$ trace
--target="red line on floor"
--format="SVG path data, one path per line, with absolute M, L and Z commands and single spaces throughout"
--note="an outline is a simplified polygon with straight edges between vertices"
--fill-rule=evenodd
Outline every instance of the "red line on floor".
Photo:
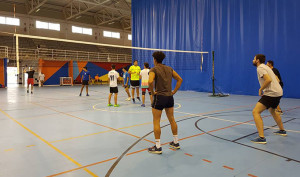
M 187 153 L 183 153 L 186 155 L 192 157 L 192 155 Z
M 225 168 L 232 170 L 234 170 L 234 168 L 227 166 L 222 166 Z
M 248 176 L 253 177 L 257 177 L 259 176 L 251 175 L 253 174 L 248 174 Z
M 211 163 L 213 162 L 206 159 L 201 159 L 204 161 L 210 163 Z

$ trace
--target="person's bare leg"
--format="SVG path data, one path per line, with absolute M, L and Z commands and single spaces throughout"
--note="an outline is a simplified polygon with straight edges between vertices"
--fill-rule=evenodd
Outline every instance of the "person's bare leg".
M 127 87 L 125 90 L 129 98 L 130 96 L 131 98 L 129 90 Z
M 117 104 L 117 95 L 119 94 L 115 93 L 114 94 L 114 102 L 116 106 Z
M 277 107 L 277 110 L 280 112 L 282 112 L 282 110 L 279 104 Z
M 160 139 L 161 133 L 160 123 L 162 112 L 162 110 L 160 110 L 152 108 L 153 119 L 153 123 L 154 133 L 155 139 Z
M 139 97 L 139 87 L 136 88 L 137 97 Z
M 33 84 L 31 84 L 31 92 L 33 92 Z
M 112 93 L 110 93 L 108 99 L 108 104 L 111 104 L 111 99 Z
M 258 133 L 260 137 L 264 137 L 264 131 L 263 126 L 264 128 L 263 121 L 260 114 L 265 110 L 266 110 L 266 108 L 262 103 L 258 102 L 252 112 L 254 119 L 257 129 Z
M 86 85 L 86 93 L 88 96 L 88 85 Z
M 132 99 L 134 99 L 134 94 L 135 88 L 132 88 Z
M 142 94 L 142 104 L 145 104 L 145 95 Z
M 170 108 L 165 108 L 166 115 L 170 123 L 171 127 L 171 128 L 173 135 L 178 135 L 178 129 L 177 124 L 174 117 L 174 107 Z
M 83 84 L 81 88 L 80 94 L 82 94 L 82 93 L 84 86 Z
M 271 108 L 270 107 L 269 111 L 273 117 L 273 118 L 277 124 L 280 130 L 284 130 L 283 124 L 282 121 L 280 114 L 277 114 L 275 111 L 275 109 Z

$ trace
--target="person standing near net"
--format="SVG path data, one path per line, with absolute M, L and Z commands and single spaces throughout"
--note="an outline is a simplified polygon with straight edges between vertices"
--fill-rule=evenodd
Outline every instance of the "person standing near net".
M 152 111 L 153 117 L 154 133 L 156 145 L 152 147 L 148 148 L 148 152 L 158 154 L 162 154 L 162 149 L 160 141 L 161 132 L 160 123 L 163 108 L 165 110 L 166 114 L 170 123 L 173 136 L 174 140 L 169 144 L 172 148 L 177 149 L 181 149 L 178 140 L 178 131 L 177 124 L 174 118 L 174 100 L 173 95 L 177 92 L 180 87 L 182 83 L 182 79 L 171 67 L 163 65 L 162 62 L 165 57 L 165 53 L 157 51 L 152 54 L 153 58 L 155 67 L 150 70 L 149 75 L 149 86 L 151 93 L 153 93 L 154 100 L 152 103 Z M 177 82 L 174 90 L 172 92 L 172 81 L 173 77 Z M 155 81 L 155 91 L 154 93 L 153 84 Z
M 142 82 L 141 84 L 142 92 L 142 102 L 143 102 L 141 106 L 144 107 L 145 107 L 145 97 L 146 91 L 147 89 L 150 97 L 151 103 L 153 102 L 152 97 L 152 95 L 149 89 L 149 83 L 148 85 L 149 78 L 149 74 L 150 68 L 149 70 L 149 65 L 148 63 L 144 63 L 144 68 L 140 73 L 140 78 Z
M 259 90 L 259 96 L 261 96 L 261 98 L 257 103 L 255 107 L 252 112 L 253 114 L 254 120 L 258 131 L 259 137 L 250 141 L 254 142 L 252 143 L 267 144 L 266 139 L 264 135 L 264 130 L 263 121 L 261 117 L 261 113 L 265 110 L 268 109 L 278 126 L 280 130 L 273 133 L 277 135 L 285 136 L 287 135 L 286 131 L 284 129 L 280 114 L 278 114 L 274 111 L 279 104 L 281 98 L 283 94 L 283 91 L 279 83 L 276 78 L 276 76 L 272 70 L 267 66 L 263 63 L 265 63 L 265 55 L 261 54 L 259 54 L 255 56 L 253 61 L 253 65 L 257 67 L 257 74 L 259 83 L 261 87 Z
M 277 77 L 277 80 L 282 88 L 283 88 L 283 84 L 281 76 L 279 72 L 275 67 L 274 69 L 274 62 L 272 60 L 268 60 L 270 61 L 267 61 L 267 66 L 269 66 Z M 276 110 L 278 112 L 282 114 L 283 112 L 279 105 L 278 106 Z
M 129 69 L 128 73 L 131 74 L 130 82 L 132 89 L 132 99 L 133 103 L 135 103 L 135 99 L 134 94 L 135 89 L 136 89 L 137 97 L 138 100 L 141 101 L 139 95 L 140 78 L 140 73 L 141 69 L 138 65 L 138 61 L 136 60 L 134 60 L 134 65 L 132 65 Z
M 81 79 L 82 85 L 81 90 L 79 96 L 83 95 L 82 94 L 83 88 L 86 87 L 86 96 L 89 96 L 88 91 L 88 87 L 91 75 L 90 77 L 90 73 L 87 69 L 87 67 L 83 67 L 82 75 Z
M 29 93 L 29 85 L 31 85 L 31 94 L 33 94 L 34 79 L 34 76 L 35 70 L 32 69 L 34 68 L 30 68 L 29 71 L 26 71 L 26 69 L 23 71 L 28 74 L 27 87 L 27 93 Z
M 113 106 L 111 103 L 111 99 L 113 93 L 114 94 L 114 107 L 119 107 L 119 104 L 117 104 L 117 97 L 118 93 L 117 80 L 119 78 L 119 74 L 115 69 L 116 66 L 113 64 L 111 67 L 112 70 L 108 73 L 108 78 L 110 89 L 110 91 L 108 99 L 108 107 Z
M 128 96 L 128 99 L 127 97 L 126 101 L 130 101 L 131 100 L 130 91 L 129 93 L 130 84 L 130 80 L 129 82 L 130 75 L 125 68 L 122 68 L 123 74 L 123 78 L 124 82 L 123 83 L 123 87 L 124 87 L 126 92 Z

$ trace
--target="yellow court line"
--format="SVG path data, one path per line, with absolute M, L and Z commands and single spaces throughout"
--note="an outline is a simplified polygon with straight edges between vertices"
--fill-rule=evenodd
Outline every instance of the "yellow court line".
M 247 123 L 236 121 L 224 119 L 219 118 L 211 116 L 200 115 L 198 116 L 203 117 L 211 119 L 219 120 L 228 122 L 237 123 L 248 125 L 256 126 L 255 124 Z M 175 112 L 185 114 L 196 116 L 197 116 L 197 114 L 185 113 L 186 112 L 173 111 Z M 289 132 L 300 133 L 300 131 L 294 130 L 284 129 Z M 266 128 L 275 129 L 277 130 L 278 128 L 267 126 L 263 126 Z
M 0 112 L 1 112 L 10 119 L 12 120 L 19 125 L 36 137 L 52 148 L 56 151 L 62 155 L 70 161 L 77 165 L 79 167 L 83 166 L 82 165 L 63 152 L 51 144 L 51 143 L 44 139 L 40 136 L 31 130 L 15 119 L 9 115 L 1 109 L 0 108 Z M 90 169 L 84 168 L 84 170 L 92 176 L 94 177 L 98 177 L 98 176 L 89 170 Z
M 8 149 L 4 150 L 6 152 L 15 150 L 11 148 L 12 149 Z

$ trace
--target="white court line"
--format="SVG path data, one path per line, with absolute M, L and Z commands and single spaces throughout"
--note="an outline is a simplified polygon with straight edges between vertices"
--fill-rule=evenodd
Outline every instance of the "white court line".
M 223 119 L 215 117 L 202 115 L 195 114 L 183 112 L 177 111 L 173 111 L 175 112 L 189 115 L 203 117 L 207 118 L 212 119 L 223 121 L 235 123 L 244 124 L 249 125 L 256 126 L 255 124 L 247 123 L 236 121 Z M 288 132 L 300 133 L 300 131 L 294 130 L 292 130 L 284 129 Z M 277 130 L 279 129 L 277 128 L 266 126 L 263 127 Z

